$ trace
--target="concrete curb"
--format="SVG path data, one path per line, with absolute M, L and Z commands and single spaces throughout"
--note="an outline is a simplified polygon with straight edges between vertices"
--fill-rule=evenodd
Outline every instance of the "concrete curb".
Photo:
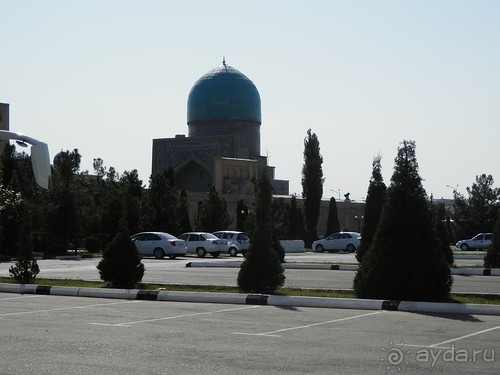
M 356 271 L 360 268 L 358 265 L 328 264 L 311 264 L 289 263 L 283 263 L 282 265 L 283 269 L 304 269 L 327 270 Z M 463 268 L 451 268 L 451 275 L 468 275 L 491 276 L 500 276 L 500 269 L 485 269 Z M 240 268 L 241 263 L 237 261 L 221 261 L 217 262 L 188 262 L 185 267 L 209 267 L 218 268 L 216 267 L 225 268 Z
M 70 296 L 135 300 L 183 302 L 256 305 L 307 307 L 349 309 L 398 311 L 413 312 L 488 315 L 495 315 L 500 316 L 500 306 L 494 305 L 419 302 L 403 301 L 313 297 L 288 296 L 257 294 L 225 293 L 191 292 L 163 291 L 149 291 L 133 289 L 110 289 L 88 288 L 66 287 L 0 283 L 0 292 L 24 294 Z

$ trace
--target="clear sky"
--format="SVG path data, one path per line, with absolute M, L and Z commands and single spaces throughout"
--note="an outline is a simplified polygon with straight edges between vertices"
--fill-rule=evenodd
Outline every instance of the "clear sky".
M 52 157 L 61 150 L 78 149 L 82 156 L 81 170 L 91 170 L 93 158 L 102 158 L 107 167 L 114 166 L 119 173 L 136 168 L 146 186 L 151 172 L 152 139 L 187 134 L 186 109 L 189 91 L 198 78 L 221 63 L 222 58 L 256 83 L 262 102 L 261 151 L 276 168 L 276 178 L 290 180 L 290 192 L 300 196 L 304 141 L 308 127 L 318 135 L 323 160 L 324 196 L 340 198 L 349 191 L 353 200 L 365 199 L 374 155 L 381 154 L 384 180 L 389 184 L 399 143 L 404 140 L 415 140 L 420 171 L 427 193 L 435 198 L 452 198 L 453 188 L 465 194 L 480 173 L 492 174 L 498 187 L 500 178 L 500 0 L 375 0 L 369 1 L 303 0 L 201 1 L 134 0 L 46 0 L 42 1 L 0 0 L 0 102 L 10 103 L 11 130 L 22 132 L 48 143 Z

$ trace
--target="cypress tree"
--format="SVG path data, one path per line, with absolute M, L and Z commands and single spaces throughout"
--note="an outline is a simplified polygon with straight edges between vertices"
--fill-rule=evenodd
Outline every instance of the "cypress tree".
M 367 195 L 365 208 L 361 242 L 359 247 L 356 252 L 356 257 L 359 262 L 362 262 L 363 257 L 370 247 L 378 225 L 384 202 L 386 190 L 386 186 L 383 180 L 381 169 L 381 156 L 379 155 L 373 159 L 372 168 L 372 175 L 369 184 Z
M 271 211 L 272 189 L 271 184 L 266 172 L 263 172 L 260 176 L 257 183 L 257 190 L 255 204 L 255 226 L 252 232 L 252 240 L 245 259 L 242 263 L 238 276 L 237 281 L 240 290 L 244 292 L 271 293 L 283 286 L 285 279 L 284 271 L 276 251 L 272 249 L 273 239 L 272 212 Z
M 340 231 L 340 225 L 338 217 L 338 213 L 336 201 L 334 197 L 331 197 L 329 204 L 329 208 L 327 222 L 325 237 L 328 236 L 333 233 Z
M 365 298 L 400 300 L 437 301 L 447 298 L 450 292 L 452 281 L 449 267 L 438 247 L 438 242 L 429 210 L 427 198 L 418 171 L 414 141 L 405 141 L 399 146 L 391 183 L 386 193 L 386 198 L 379 224 L 371 248 L 365 255 L 354 280 L 354 289 L 358 297 Z
M 227 206 L 226 201 L 222 198 L 220 198 L 214 186 L 210 186 L 207 198 L 204 201 L 200 202 L 197 224 L 198 230 L 202 231 L 211 232 L 227 228 L 231 222 L 231 219 L 227 211 Z
M 190 219 L 189 220 L 188 203 L 187 194 L 185 190 L 183 190 L 180 195 L 179 209 L 180 225 L 180 233 L 191 232 L 192 230 Z
M 500 209 L 497 209 L 497 218 L 494 226 L 493 233 L 492 243 L 488 249 L 485 257 L 484 258 L 484 266 L 487 268 L 495 268 L 500 266 Z
M 323 194 L 323 183 L 324 181 L 322 167 L 323 159 L 320 153 L 319 141 L 316 134 L 312 133 L 311 129 L 308 129 L 307 136 L 304 141 L 304 162 L 302 170 L 302 180 L 301 180 L 303 192 L 302 192 L 304 208 L 304 221 L 306 233 L 306 238 L 305 243 L 306 247 L 310 247 L 313 241 L 318 238 L 317 231 L 317 226 L 319 218 L 321 201 Z
M 449 243 L 447 230 L 446 225 L 446 210 L 445 205 L 441 203 L 435 207 L 435 228 L 438 240 L 438 246 L 442 253 L 445 259 L 449 266 L 452 266 L 454 262 L 454 255 Z
M 294 194 L 291 198 L 290 204 L 289 219 L 289 226 L 288 231 L 290 239 L 299 239 L 300 237 L 298 233 L 299 221 L 297 220 L 302 220 L 302 219 L 299 215 L 297 207 L 297 200 L 295 195 Z

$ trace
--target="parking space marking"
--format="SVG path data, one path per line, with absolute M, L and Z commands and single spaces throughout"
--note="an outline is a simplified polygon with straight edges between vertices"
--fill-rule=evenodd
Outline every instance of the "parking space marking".
M 120 323 L 105 323 L 93 322 L 88 324 L 95 325 L 107 326 L 116 327 L 123 327 L 128 328 L 133 325 L 137 324 L 153 322 L 166 320 L 170 320 L 189 317 L 213 314 L 227 312 L 237 311 L 241 310 L 257 308 L 261 308 L 263 306 L 246 306 L 242 307 L 212 311 L 200 312 L 199 313 L 185 314 L 167 317 L 158 318 L 136 321 Z
M 0 314 L 0 317 L 11 316 L 21 315 L 36 314 L 50 312 L 63 311 L 67 310 L 82 309 L 94 307 L 111 306 L 120 304 L 139 303 L 143 301 L 125 301 L 123 302 L 105 303 L 101 304 L 97 304 L 78 306 L 49 309 L 29 311 L 10 313 L 6 313 Z
M 0 302 L 6 300 L 13 300 L 29 298 L 36 298 L 45 297 L 41 295 L 24 295 L 22 296 L 14 297 L 10 297 L 0 298 Z
M 500 326 L 496 326 L 491 328 L 472 333 L 462 336 L 444 341 L 437 343 L 429 345 L 423 345 L 405 344 L 401 344 L 401 346 L 414 347 L 428 348 L 445 349 L 450 349 L 454 346 L 450 347 L 443 347 L 442 345 L 461 340 L 478 335 L 500 329 Z
M 380 314 L 385 313 L 385 311 L 378 311 L 354 316 L 332 320 L 324 322 L 315 323 L 307 325 L 292 327 L 271 331 L 260 333 L 252 333 L 234 332 L 231 334 L 240 335 L 258 336 L 275 337 L 281 337 L 281 335 L 277 335 L 277 333 L 295 330 L 303 329 L 317 326 L 350 320 Z
M 496 326 L 491 328 L 476 332 L 459 337 L 445 341 L 431 345 L 429 346 L 432 347 L 437 347 L 441 345 L 456 341 L 475 336 L 492 331 L 498 329 L 500 329 L 500 326 Z

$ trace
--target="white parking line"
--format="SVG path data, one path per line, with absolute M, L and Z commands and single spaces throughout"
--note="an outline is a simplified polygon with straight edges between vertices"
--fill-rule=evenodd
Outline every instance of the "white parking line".
M 488 332 L 498 329 L 500 329 L 500 326 L 496 326 L 491 328 L 480 331 L 466 335 L 456 338 L 445 341 L 428 346 L 431 347 L 438 347 L 438 346 L 452 342 L 461 340 L 466 338 L 471 337 L 482 334 Z
M 236 311 L 240 310 L 258 308 L 263 306 L 246 306 L 237 308 L 227 309 L 212 311 L 196 313 L 179 315 L 159 318 L 144 320 L 128 322 L 120 323 L 104 323 L 94 322 L 88 324 L 95 325 L 107 326 L 118 327 L 130 327 L 131 325 L 159 321 L 176 319 L 196 316 L 214 314 L 218 313 Z
M 321 325 L 329 324 L 343 321 L 355 319 L 375 315 L 385 313 L 385 311 L 378 311 L 370 313 L 364 314 L 343 318 L 333 320 L 324 322 L 315 323 L 307 325 L 300 326 L 281 329 L 262 333 L 250 333 L 234 332 L 231 334 L 240 335 L 260 336 L 275 337 L 281 337 L 281 335 L 276 335 L 276 333 L 285 332 L 287 331 L 303 329 Z
M 24 296 L 12 297 L 0 298 L 0 301 L 9 300 L 13 300 L 29 298 L 36 298 L 45 297 L 42 295 L 32 295 L 30 296 L 26 295 L 22 295 Z
M 491 328 L 472 333 L 462 336 L 444 341 L 435 344 L 427 345 L 402 344 L 401 345 L 401 346 L 410 347 L 431 348 L 442 349 L 450 349 L 453 347 L 444 347 L 440 345 L 442 345 L 457 341 L 485 333 L 499 329 L 500 329 L 500 326 L 496 326 Z
M 68 307 L 57 308 L 53 309 L 37 310 L 33 310 L 21 312 L 9 313 L 0 314 L 0 317 L 11 316 L 21 315 L 36 314 L 50 312 L 63 311 L 67 310 L 82 309 L 94 307 L 108 306 L 122 304 L 135 303 L 139 303 L 143 301 L 126 301 L 124 302 L 107 303 L 101 304 L 96 304 L 80 306 Z

